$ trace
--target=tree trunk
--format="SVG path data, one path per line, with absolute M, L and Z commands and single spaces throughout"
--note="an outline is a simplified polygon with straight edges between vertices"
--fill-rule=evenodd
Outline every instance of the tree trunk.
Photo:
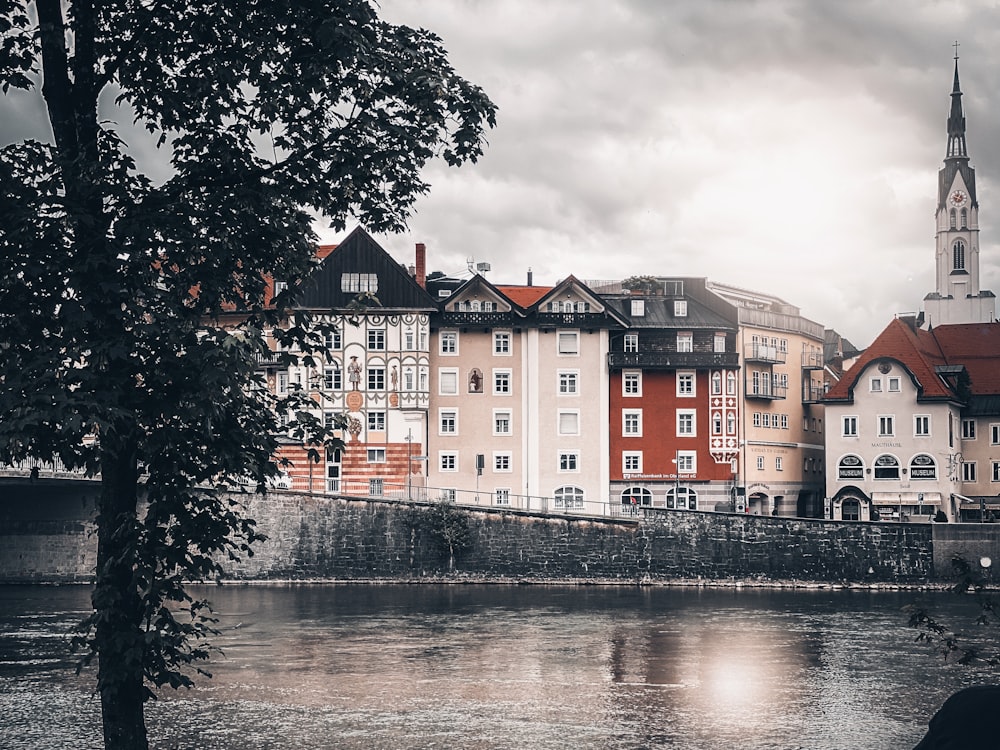
M 99 507 L 97 580 L 92 599 L 97 616 L 96 640 L 99 662 L 98 687 L 101 697 L 105 750 L 147 750 L 148 744 L 144 713 L 142 605 L 136 575 L 137 511 L 137 474 L 135 453 L 125 442 L 102 450 L 102 493 Z

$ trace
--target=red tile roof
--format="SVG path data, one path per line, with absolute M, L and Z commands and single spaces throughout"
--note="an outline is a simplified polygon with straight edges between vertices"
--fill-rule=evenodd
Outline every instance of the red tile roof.
M 907 368 L 917 382 L 922 399 L 953 398 L 954 394 L 949 386 L 935 371 L 935 367 L 943 365 L 963 365 L 971 377 L 973 395 L 1000 394 L 1000 323 L 951 325 L 940 326 L 930 331 L 917 328 L 902 319 L 894 319 L 865 351 L 841 380 L 830 389 L 827 398 L 831 400 L 849 399 L 858 380 L 867 366 L 875 360 L 885 358 L 897 360 Z
M 496 288 L 513 302 L 523 308 L 527 308 L 533 305 L 546 294 L 550 292 L 553 288 L 544 286 L 497 286 Z

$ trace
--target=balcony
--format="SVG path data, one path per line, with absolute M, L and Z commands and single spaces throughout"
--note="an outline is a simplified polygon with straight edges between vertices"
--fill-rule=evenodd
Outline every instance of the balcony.
M 744 360 L 747 362 L 766 363 L 773 364 L 782 364 L 786 362 L 787 352 L 781 350 L 775 346 L 767 345 L 758 342 L 745 345 Z
M 512 312 L 484 311 L 446 311 L 436 316 L 436 322 L 442 327 L 456 328 L 467 327 L 500 328 L 511 328 L 514 320 Z
M 801 367 L 805 370 L 820 370 L 824 368 L 823 354 L 820 352 L 802 352 L 801 357 Z
M 804 382 L 802 400 L 804 404 L 822 403 L 826 390 L 823 385 L 810 382 Z
M 611 370 L 626 368 L 657 369 L 734 369 L 738 368 L 738 354 L 734 352 L 648 352 L 609 352 L 608 357 L 608 365 Z
M 785 400 L 787 397 L 787 386 L 769 385 L 760 384 L 755 386 L 753 385 L 748 386 L 745 393 L 745 397 L 749 399 L 756 399 L 773 401 L 774 400 Z
M 258 369 L 283 369 L 288 367 L 288 357 L 287 353 L 275 351 L 269 351 L 265 353 L 262 352 L 255 354 L 256 365 Z
M 537 312 L 534 319 L 539 327 L 567 327 L 596 329 L 609 326 L 612 321 L 604 313 L 582 312 Z

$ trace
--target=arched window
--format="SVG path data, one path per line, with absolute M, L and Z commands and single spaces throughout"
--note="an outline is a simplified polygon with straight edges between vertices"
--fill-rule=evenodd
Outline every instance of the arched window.
M 736 430 L 736 420 L 734 412 L 729 412 L 727 416 L 727 434 L 731 435 L 735 434 Z
M 555 490 L 554 494 L 555 508 L 582 508 L 584 503 L 584 492 L 581 488 L 574 486 L 563 486 Z
M 956 215 L 956 211 L 953 207 L 950 211 L 950 229 L 957 229 Z
M 965 243 L 961 240 L 956 240 L 953 246 L 953 270 L 957 271 L 961 270 L 965 270 Z
M 712 435 L 722 435 L 722 416 L 720 412 L 712 412 Z
M 838 479 L 843 480 L 856 480 L 864 478 L 864 467 L 862 459 L 855 455 L 845 455 L 840 460 L 838 464 Z
M 898 480 L 900 477 L 900 467 L 898 459 L 894 456 L 889 454 L 884 454 L 877 457 L 874 462 L 874 479 L 893 479 Z
M 927 454 L 917 454 L 911 459 L 909 469 L 909 475 L 912 480 L 932 480 L 937 479 L 936 463 L 933 457 Z
M 683 487 L 671 488 L 666 492 L 666 506 L 669 508 L 686 509 L 697 509 L 697 493 L 692 488 Z
M 718 371 L 713 371 L 711 378 L 711 391 L 713 395 L 722 395 L 722 382 L 721 373 Z
M 733 371 L 727 371 L 727 395 L 736 395 L 736 373 Z
M 621 505 L 631 505 L 650 506 L 652 503 L 652 494 L 650 490 L 646 488 L 636 486 L 625 489 L 621 494 Z
M 848 498 L 843 501 L 841 507 L 841 520 L 856 521 L 860 520 L 860 505 L 859 501 L 853 498 Z
M 966 208 L 962 208 L 960 216 L 961 216 L 961 229 L 968 229 L 968 214 Z

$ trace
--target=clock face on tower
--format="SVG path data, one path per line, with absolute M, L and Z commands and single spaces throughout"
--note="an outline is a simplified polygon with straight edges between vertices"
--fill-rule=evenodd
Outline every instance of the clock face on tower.
M 967 200 L 967 196 L 962 190 L 957 190 L 952 193 L 950 197 L 950 201 L 953 205 L 957 206 L 961 206 L 965 204 Z

